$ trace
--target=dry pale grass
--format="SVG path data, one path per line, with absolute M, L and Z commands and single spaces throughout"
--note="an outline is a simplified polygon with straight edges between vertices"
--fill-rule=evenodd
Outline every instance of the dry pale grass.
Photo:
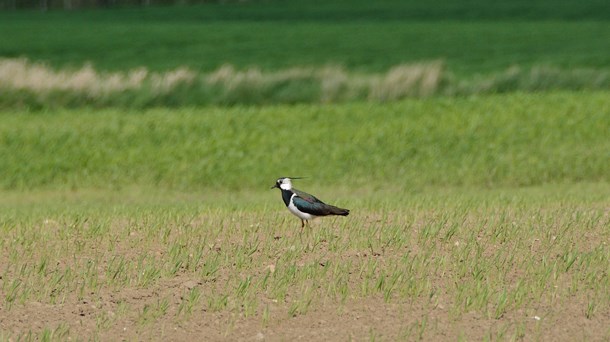
M 382 78 L 375 78 L 372 82 L 369 98 L 376 100 L 394 100 L 406 97 L 430 96 L 438 92 L 441 83 L 443 71 L 443 64 L 439 61 L 428 63 L 421 63 L 409 65 L 400 65 L 390 69 Z
M 19 59 L 0 59 L 0 89 L 29 90 L 37 93 L 55 91 L 69 91 L 80 92 L 92 95 L 102 95 L 132 89 L 137 89 L 149 85 L 155 92 L 165 92 L 171 90 L 178 84 L 192 82 L 195 77 L 195 73 L 185 68 L 180 68 L 164 73 L 153 73 L 142 67 L 125 72 L 118 72 L 104 73 L 96 71 L 89 63 L 78 69 L 72 70 L 54 70 L 45 64 L 29 62 L 26 58 Z
M 320 86 L 320 102 L 330 102 L 338 99 L 353 98 L 364 93 L 368 94 L 368 98 L 374 100 L 392 100 L 412 96 L 429 96 L 438 91 L 443 69 L 441 62 L 421 63 L 410 65 L 401 65 L 391 69 L 384 75 L 360 75 L 348 72 L 340 66 L 308 67 L 297 67 L 276 71 L 263 71 L 257 67 L 239 70 L 230 65 L 221 66 L 218 70 L 204 75 L 185 68 L 180 68 L 163 73 L 153 73 L 143 67 L 123 72 L 98 72 L 89 63 L 78 69 L 55 70 L 44 64 L 31 62 L 23 58 L 18 59 L 0 59 L 0 88 L 6 89 L 27 90 L 38 93 L 58 90 L 85 93 L 91 95 L 100 95 L 149 87 L 156 92 L 169 92 L 181 83 L 192 83 L 197 79 L 202 79 L 207 86 L 221 86 L 227 93 L 241 89 L 266 89 L 291 82 L 311 82 Z
M 225 65 L 206 77 L 208 84 L 222 86 L 229 91 L 244 87 L 263 88 L 292 81 L 305 80 L 311 80 L 320 85 L 320 102 L 328 102 L 343 98 L 353 98 L 363 93 L 368 94 L 368 100 L 394 100 L 409 97 L 429 96 L 439 92 L 443 74 L 443 64 L 440 60 L 427 63 L 407 64 L 396 66 L 383 75 L 361 75 L 348 72 L 339 66 L 327 66 L 320 68 L 292 68 L 275 72 L 264 72 L 257 68 L 251 68 L 244 70 L 238 70 L 229 65 Z
M 252 67 L 240 70 L 230 65 L 224 65 L 209 73 L 200 73 L 184 67 L 160 73 L 150 71 L 143 67 L 121 72 L 102 72 L 95 70 L 91 64 L 86 64 L 80 68 L 56 70 L 43 63 L 37 63 L 22 59 L 0 59 L 0 90 L 6 91 L 5 95 L 17 91 L 30 96 L 4 96 L 0 105 L 19 105 L 23 102 L 36 102 L 36 106 L 72 106 L 80 104 L 94 104 L 100 106 L 125 105 L 154 106 L 169 103 L 173 105 L 222 104 L 239 103 L 328 103 L 345 101 L 362 100 L 377 102 L 398 100 L 411 97 L 425 97 L 437 95 L 462 95 L 524 91 L 541 91 L 558 89 L 575 90 L 589 90 L 610 89 L 610 72 L 604 70 L 582 69 L 571 69 L 567 70 L 544 66 L 525 68 L 514 66 L 504 71 L 489 75 L 476 75 L 471 78 L 458 78 L 444 68 L 442 61 L 424 62 L 398 65 L 383 73 L 360 73 L 347 70 L 340 66 L 332 65 L 317 67 L 296 67 L 273 71 Z M 114 95 L 126 91 L 132 92 L 116 100 Z M 83 102 L 81 95 L 86 95 L 87 101 Z
M 222 85 L 228 90 L 233 90 L 239 87 L 246 86 L 254 86 L 254 87 L 262 85 L 264 80 L 262 71 L 256 68 L 252 68 L 245 71 L 237 71 L 232 65 L 223 65 L 216 71 L 210 74 L 206 78 L 207 82 L 212 85 Z

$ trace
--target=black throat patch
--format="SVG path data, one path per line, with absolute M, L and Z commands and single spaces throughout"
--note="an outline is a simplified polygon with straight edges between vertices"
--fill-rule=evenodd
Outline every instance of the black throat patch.
M 286 206 L 288 207 L 290 203 L 290 198 L 292 197 L 293 193 L 291 190 L 287 190 L 281 189 L 282 194 L 282 198 Z

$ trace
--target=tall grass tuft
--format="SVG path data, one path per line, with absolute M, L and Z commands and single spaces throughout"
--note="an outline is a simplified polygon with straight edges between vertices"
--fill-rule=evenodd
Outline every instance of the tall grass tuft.
M 196 74 L 186 68 L 181 68 L 165 73 L 151 73 L 145 68 L 137 68 L 124 73 L 117 72 L 111 73 L 98 73 L 89 63 L 76 70 L 54 70 L 41 63 L 31 63 L 25 59 L 20 59 L 8 59 L 0 60 L 0 87 L 5 89 L 24 90 L 39 93 L 46 93 L 56 91 L 67 91 L 81 93 L 98 97 L 108 94 L 133 89 L 141 89 L 146 86 L 151 87 L 154 92 L 164 92 L 173 90 L 179 83 L 189 83 L 193 81 Z
M 439 61 L 428 63 L 424 63 L 409 65 L 400 65 L 392 68 L 384 75 L 380 78 L 374 77 L 371 85 L 368 98 L 372 100 L 396 100 L 408 97 L 418 97 L 434 95 L 439 92 L 443 74 L 443 64 Z
M 461 79 L 445 69 L 442 61 L 434 61 L 399 65 L 379 74 L 351 72 L 340 66 L 296 67 L 274 71 L 263 70 L 256 67 L 240 70 L 230 65 L 225 65 L 210 73 L 200 73 L 184 67 L 165 72 L 152 72 L 142 67 L 123 72 L 98 72 L 89 63 L 77 69 L 55 70 L 43 64 L 22 59 L 0 59 L 0 107 L 11 108 L 19 107 L 40 108 L 71 107 L 122 107 L 139 108 L 161 106 L 169 107 L 203 105 L 322 103 L 333 103 L 351 101 L 381 102 L 441 95 L 460 95 L 530 91 L 563 90 L 591 90 L 610 89 L 610 71 L 589 69 L 566 70 L 547 66 L 539 66 L 526 69 L 515 66 L 497 74 L 476 76 L 470 79 Z

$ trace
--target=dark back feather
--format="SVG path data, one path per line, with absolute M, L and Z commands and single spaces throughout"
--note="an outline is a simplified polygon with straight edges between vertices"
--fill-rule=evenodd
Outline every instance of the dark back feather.
M 339 208 L 335 206 L 327 204 L 310 194 L 297 190 L 293 188 L 292 190 L 296 195 L 293 199 L 294 204 L 300 211 L 311 214 L 316 216 L 339 215 L 346 216 L 350 213 L 348 209 Z

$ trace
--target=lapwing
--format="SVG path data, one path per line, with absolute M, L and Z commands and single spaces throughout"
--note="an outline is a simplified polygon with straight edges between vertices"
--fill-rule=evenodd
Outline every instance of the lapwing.
M 298 177 L 282 177 L 277 180 L 275 185 L 270 188 L 279 188 L 282 194 L 282 198 L 286 206 L 290 212 L 301 219 L 302 224 L 301 229 L 305 226 L 306 221 L 311 220 L 317 217 L 332 215 L 348 216 L 350 210 L 340 208 L 325 203 L 314 196 L 296 189 L 292 187 L 291 179 L 298 179 Z

